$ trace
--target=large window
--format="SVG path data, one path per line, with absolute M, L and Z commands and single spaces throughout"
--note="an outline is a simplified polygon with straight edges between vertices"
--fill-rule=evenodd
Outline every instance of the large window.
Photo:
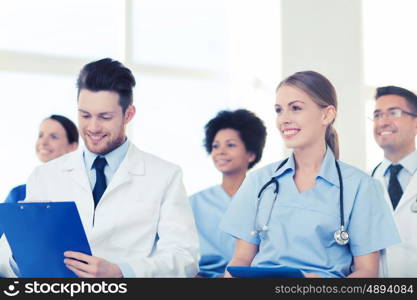
M 0 11 L 0 77 L 3 99 L 3 111 L 0 123 L 3 139 L 0 161 L 4 174 L 0 188 L 0 199 L 4 199 L 12 187 L 25 182 L 32 169 L 39 163 L 34 152 L 38 126 L 42 119 L 53 113 L 63 114 L 76 121 L 76 98 L 75 79 L 81 67 L 87 62 L 105 57 L 111 57 L 122 61 L 134 72 L 137 82 L 134 101 L 137 108 L 137 115 L 128 128 L 129 138 L 142 149 L 156 154 L 181 166 L 187 191 L 191 193 L 220 182 L 220 176 L 205 153 L 202 145 L 204 124 L 221 109 L 248 108 L 256 112 L 267 124 L 269 135 L 265 154 L 260 166 L 270 161 L 279 159 L 282 152 L 273 118 L 274 88 L 280 77 L 279 52 L 279 2 L 274 0 L 244 2 L 233 0 L 194 1 L 190 0 L 171 1 L 167 0 L 138 1 L 132 0 L 117 1 L 107 0 L 65 0 L 57 1 L 47 0 L 31 1 L 18 0 L 5 2 Z
M 124 50 L 125 1 L 101 0 L 62 0 L 58 1 L 48 0 L 31 1 L 27 0 L 15 0 L 13 1 L 3 1 L 0 11 L 0 48 L 25 53 L 35 53 L 45 55 L 68 57 L 93 58 L 107 56 L 118 58 L 123 58 Z
M 49 75 L 18 72 L 0 72 L 0 80 L 2 88 L 2 111 L 0 121 L 2 143 L 0 159 L 0 164 L 3 168 L 2 183 L 0 187 L 0 195 L 3 202 L 8 191 L 15 185 L 25 183 L 27 177 L 30 173 L 34 166 L 39 164 L 35 154 L 35 143 L 38 133 L 38 128 L 42 119 L 54 113 L 65 115 L 74 120 L 76 116 L 76 94 L 74 88 L 73 78 L 67 76 L 57 75 Z

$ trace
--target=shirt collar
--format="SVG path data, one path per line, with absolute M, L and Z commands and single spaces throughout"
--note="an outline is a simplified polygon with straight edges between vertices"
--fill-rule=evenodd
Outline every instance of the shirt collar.
M 401 164 L 403 167 L 411 176 L 416 172 L 417 168 L 417 150 L 416 150 L 411 153 L 399 161 L 398 164 Z M 388 159 L 385 156 L 384 159 L 382 163 L 381 164 L 381 168 L 383 171 L 384 176 L 386 176 L 388 172 L 389 168 L 393 163 Z
M 338 187 L 340 185 L 337 171 L 335 163 L 335 157 L 331 149 L 328 146 L 320 169 L 316 177 L 317 178 L 319 177 Z M 285 173 L 290 172 L 295 173 L 295 163 L 294 154 L 291 154 L 286 163 L 280 168 L 275 170 L 273 176 L 279 178 Z M 279 165 L 278 163 L 277 169 Z
M 292 154 L 287 160 L 281 167 L 279 167 L 283 162 L 285 160 L 280 161 L 276 166 L 276 169 L 274 170 L 273 177 L 279 178 L 280 177 L 285 173 L 288 171 L 291 172 L 291 171 L 294 172 L 295 170 L 295 162 Z
M 319 177 L 336 186 L 339 187 L 340 183 L 338 174 L 335 162 L 336 160 L 334 155 L 330 147 L 327 147 L 326 153 L 321 166 L 319 173 L 317 174 L 317 178 Z
M 84 150 L 84 157 L 86 166 L 88 170 L 92 170 L 93 168 L 92 166 L 97 156 L 100 156 L 105 158 L 110 169 L 114 172 L 116 172 L 116 171 L 125 157 L 127 153 L 130 143 L 126 138 L 126 141 L 121 145 L 115 149 L 103 156 L 104 155 L 99 155 L 95 153 L 90 152 L 87 148 L 85 149 Z

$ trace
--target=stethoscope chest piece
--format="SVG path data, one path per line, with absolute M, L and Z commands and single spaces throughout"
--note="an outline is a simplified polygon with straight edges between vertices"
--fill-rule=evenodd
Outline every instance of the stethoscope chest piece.
M 345 231 L 343 226 L 341 226 L 334 234 L 334 238 L 336 242 L 340 245 L 346 245 L 349 241 L 349 235 L 347 231 Z
M 417 201 L 414 201 L 412 205 L 411 206 L 411 211 L 415 213 L 417 213 Z

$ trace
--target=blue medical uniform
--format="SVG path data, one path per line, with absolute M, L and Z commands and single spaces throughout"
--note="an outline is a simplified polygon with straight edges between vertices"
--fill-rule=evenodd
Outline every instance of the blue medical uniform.
M 23 201 L 26 197 L 26 186 L 25 184 L 14 187 L 11 191 L 10 191 L 5 201 L 3 202 L 8 203 L 16 203 L 19 201 Z M 3 232 L 2 228 L 0 228 L 0 237 L 2 236 Z
M 16 203 L 19 201 L 23 201 L 26 197 L 26 185 L 24 184 L 22 185 L 17 186 L 11 190 L 7 197 L 5 201 L 5 203 Z
M 196 193 L 190 197 L 190 201 L 193 211 L 200 242 L 200 253 L 201 255 L 199 263 L 200 269 L 199 275 L 205 277 L 217 277 L 224 274 L 226 266 L 231 259 L 234 251 L 235 239 L 230 235 L 225 233 L 218 228 L 220 222 L 232 199 L 224 190 L 221 186 L 217 185 Z
M 334 241 L 334 233 L 340 226 L 340 218 L 339 183 L 334 154 L 328 147 L 314 187 L 300 194 L 293 179 L 295 168 L 294 155 L 277 171 L 279 162 L 254 171 L 248 175 L 233 200 L 220 225 L 222 230 L 240 239 L 259 246 L 259 250 L 252 262 L 252 266 L 269 266 L 284 265 L 297 268 L 304 272 L 313 273 L 325 277 L 344 277 L 352 273 L 353 257 L 371 253 L 401 242 L 391 213 L 383 194 L 381 185 L 365 173 L 344 163 L 339 163 L 343 180 L 344 194 L 344 223 L 350 237 L 350 244 L 342 246 Z M 273 206 L 274 191 L 275 187 L 272 183 L 263 193 L 256 222 L 256 230 L 264 225 L 272 208 L 269 230 L 254 236 L 250 234 L 254 229 L 255 215 L 258 200 L 257 194 L 265 183 L 273 177 L 277 177 L 280 185 L 279 195 Z

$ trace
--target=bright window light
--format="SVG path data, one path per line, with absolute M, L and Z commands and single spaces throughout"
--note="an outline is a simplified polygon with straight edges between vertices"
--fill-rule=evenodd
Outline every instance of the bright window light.
M 2 177 L 2 183 L 0 186 L 0 199 L 5 199 L 8 193 L 14 186 L 26 183 L 27 178 L 35 166 L 39 165 L 40 163 L 35 154 L 35 143 L 37 138 L 39 126 L 42 120 L 52 114 L 61 114 L 76 122 L 76 100 L 75 79 L 71 77 L 61 76 L 41 75 L 26 73 L 12 73 L 0 72 L 0 81 L 2 84 L 2 101 L 4 110 L 0 119 L 0 127 L 5 134 L 1 149 L 0 164 L 8 175 Z
M 227 42 L 228 32 L 225 5 L 227 1 L 219 0 L 204 1 L 184 0 L 169 1 L 165 0 L 154 0 L 150 1 L 133 1 L 133 56 L 135 62 L 151 64 L 213 70 L 223 70 L 227 65 L 227 59 L 224 55 L 227 51 Z
M 417 67 L 416 52 L 417 54 L 417 39 L 414 38 L 417 25 L 417 19 L 414 14 L 417 10 L 417 1 L 411 0 L 399 0 L 395 1 L 387 0 L 362 0 L 363 16 L 363 34 L 365 83 L 373 96 L 377 87 L 389 85 L 394 85 L 417 91 L 417 82 L 415 76 L 415 71 Z M 366 144 L 367 164 L 367 170 L 370 171 L 383 159 L 383 152 L 374 139 L 373 134 L 373 121 L 366 121 L 366 132 L 367 140 Z M 366 113 L 368 117 L 371 116 L 375 105 L 374 98 L 366 102 Z
M 417 89 L 417 82 L 415 78 L 415 71 L 417 67 L 416 52 L 417 54 L 417 40 L 415 36 L 417 25 L 417 19 L 415 15 L 417 10 L 417 1 L 413 0 L 363 0 L 363 31 L 364 53 L 365 84 L 369 86 L 397 85 L 405 87 Z
M 0 163 L 9 174 L 0 187 L 0 199 L 4 199 L 11 188 L 25 182 L 35 166 L 39 164 L 34 151 L 34 146 L 41 120 L 51 114 L 62 114 L 77 121 L 75 79 L 83 64 L 103 57 L 112 57 L 125 63 L 133 72 L 137 80 L 134 102 L 137 108 L 137 115 L 128 127 L 128 136 L 140 148 L 180 165 L 183 171 L 186 189 L 189 194 L 221 182 L 220 175 L 203 148 L 204 126 L 219 110 L 245 108 L 253 111 L 264 121 L 269 133 L 263 158 L 258 167 L 282 158 L 282 143 L 275 126 L 273 107 L 275 94 L 274 89 L 280 78 L 280 6 L 277 0 L 263 0 L 259 2 L 242 2 L 235 0 L 194 1 L 190 0 L 117 1 L 107 0 L 45 0 L 33 1 L 15 0 L 3 5 L 0 10 L 0 55 L 4 55 L 0 63 L 0 79 L 6 112 L 0 120 L 0 126 L 8 132 L 1 152 Z M 42 65 L 21 63 L 21 57 L 41 58 Z
M 104 57 L 122 58 L 124 54 L 124 5 L 124 1 L 102 0 L 56 0 L 14 0 L 12 1 L 4 1 L 0 11 L 0 49 L 58 56 L 83 57 L 91 58 Z

